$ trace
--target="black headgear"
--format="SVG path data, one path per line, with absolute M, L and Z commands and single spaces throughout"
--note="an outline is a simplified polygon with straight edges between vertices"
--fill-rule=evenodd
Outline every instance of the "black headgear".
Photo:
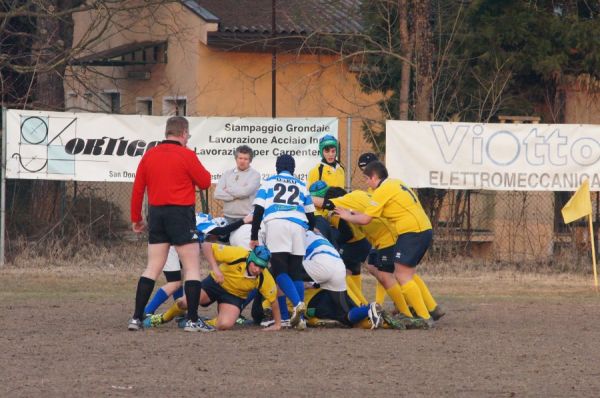
M 287 154 L 283 154 L 279 156 L 278 157 L 276 161 L 276 170 L 278 174 L 282 172 L 283 171 L 287 171 L 293 174 L 295 169 L 295 161 L 293 157 L 291 155 Z
M 367 152 L 360 155 L 358 160 L 358 164 L 359 168 L 363 169 L 367 164 L 373 161 L 377 161 L 379 159 L 378 158 L 376 154 Z

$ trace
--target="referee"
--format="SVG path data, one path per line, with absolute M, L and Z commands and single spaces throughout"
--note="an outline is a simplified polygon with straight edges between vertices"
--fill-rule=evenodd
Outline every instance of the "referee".
M 134 331 L 142 329 L 143 312 L 153 290 L 155 282 L 166 262 L 170 245 L 174 246 L 182 263 L 185 277 L 184 291 L 188 301 L 188 318 L 185 331 L 198 331 L 203 330 L 204 323 L 198 319 L 197 309 L 201 289 L 200 274 L 200 252 L 195 222 L 195 186 L 201 189 L 209 189 L 211 182 L 211 175 L 202 165 L 194 152 L 186 147 L 190 137 L 188 121 L 183 117 L 175 116 L 167 120 L 165 133 L 166 139 L 146 152 L 138 166 L 132 192 L 131 205 L 131 218 L 133 232 L 140 233 L 147 227 L 141 215 L 143 197 L 146 189 L 149 203 L 148 226 L 148 264 L 138 282 L 135 301 L 135 311 L 128 324 L 128 329 Z

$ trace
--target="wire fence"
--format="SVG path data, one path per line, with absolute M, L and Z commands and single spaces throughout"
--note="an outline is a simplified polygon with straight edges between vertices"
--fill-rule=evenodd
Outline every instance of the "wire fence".
M 548 266 L 558 271 L 572 270 L 591 262 L 591 244 L 586 220 L 564 225 L 559 211 L 573 193 L 569 192 L 523 192 L 419 189 L 418 194 L 434 225 L 434 242 L 427 258 L 436 262 L 467 258 L 482 264 L 510 265 L 516 268 L 534 265 Z M 132 183 L 80 182 L 64 182 L 46 181 L 46 187 L 35 188 L 41 182 L 28 180 L 6 180 L 6 232 L 5 247 L 7 259 L 15 258 L 25 245 L 34 244 L 43 247 L 40 243 L 56 240 L 69 243 L 76 247 L 83 242 L 104 245 L 114 245 L 134 239 L 134 235 L 130 230 L 129 211 Z M 351 178 L 351 189 L 365 189 L 366 185 L 356 164 L 358 157 L 370 148 L 361 135 L 354 133 L 349 154 L 342 145 L 341 158 L 347 173 Z M 214 184 L 210 189 L 197 194 L 197 209 L 218 216 L 222 210 L 222 203 L 214 199 Z M 595 191 L 592 195 L 594 225 L 599 225 L 599 194 Z M 55 217 L 45 217 L 48 207 L 53 207 Z M 340 143 L 348 142 L 344 131 L 340 131 Z
M 462 191 L 428 190 L 420 189 L 419 194 L 434 225 L 434 243 L 428 257 L 435 261 L 445 261 L 459 257 L 471 258 L 484 262 L 500 262 L 519 267 L 534 264 L 552 266 L 559 270 L 570 270 L 590 261 L 590 244 L 588 226 L 585 220 L 566 225 L 562 221 L 560 210 L 571 193 L 532 192 Z M 6 245 L 8 258 L 14 257 L 22 245 L 15 245 L 16 241 L 38 242 L 59 239 L 77 244 L 84 241 L 107 245 L 128 241 L 134 238 L 129 221 L 129 207 L 132 183 L 92 183 L 72 182 L 60 184 L 60 201 L 58 221 L 50 225 L 41 225 L 39 221 L 25 214 L 15 200 L 29 184 L 22 181 L 12 181 L 7 188 L 7 228 Z M 213 198 L 214 186 L 198 195 L 197 208 L 217 216 L 221 214 L 222 204 Z M 598 226 L 598 193 L 593 193 L 593 218 Z

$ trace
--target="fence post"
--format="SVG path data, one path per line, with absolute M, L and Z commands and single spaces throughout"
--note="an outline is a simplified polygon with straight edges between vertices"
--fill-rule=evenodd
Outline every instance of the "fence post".
M 7 135 L 6 128 L 6 109 L 2 106 L 2 153 L 1 151 L 2 159 L 1 170 L 0 207 L 0 267 L 5 266 L 5 228 L 6 206 L 6 167 L 7 163 L 6 154 L 7 149 L 6 144 Z
M 345 176 L 346 180 L 345 183 L 347 192 L 351 190 L 352 166 L 351 161 L 352 163 L 352 117 L 347 117 L 347 136 L 346 149 L 347 153 L 346 166 L 346 171 Z

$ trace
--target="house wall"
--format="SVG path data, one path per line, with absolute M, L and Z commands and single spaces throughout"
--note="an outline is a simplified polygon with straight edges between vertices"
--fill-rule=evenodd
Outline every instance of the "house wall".
M 134 42 L 168 40 L 167 64 L 118 67 L 73 67 L 65 82 L 67 105 L 72 110 L 106 112 L 110 111 L 102 92 L 118 92 L 121 96 L 121 113 L 136 113 L 136 99 L 153 99 L 153 115 L 167 114 L 163 102 L 168 98 L 179 98 L 187 100 L 187 116 L 212 116 L 271 117 L 271 53 L 230 52 L 212 49 L 206 46 L 208 32 L 216 30 L 216 24 L 208 23 L 180 4 L 171 4 L 141 18 L 128 12 L 118 13 L 116 25 L 127 26 L 125 30 L 117 30 L 113 27 L 103 34 L 107 40 L 100 41 L 93 50 L 83 54 L 92 53 Z M 277 117 L 338 117 L 343 164 L 347 158 L 347 118 L 352 116 L 352 163 L 356 163 L 359 154 L 372 148 L 363 138 L 362 123 L 363 118 L 381 118 L 376 103 L 379 97 L 362 93 L 354 74 L 335 55 L 279 54 L 277 68 Z M 76 16 L 75 43 L 90 33 L 90 27 L 97 18 L 88 13 L 81 13 Z M 142 71 L 151 73 L 148 80 L 127 79 L 127 71 Z M 353 185 L 362 184 L 361 174 L 354 172 Z M 119 206 L 128 214 L 128 198 Z

